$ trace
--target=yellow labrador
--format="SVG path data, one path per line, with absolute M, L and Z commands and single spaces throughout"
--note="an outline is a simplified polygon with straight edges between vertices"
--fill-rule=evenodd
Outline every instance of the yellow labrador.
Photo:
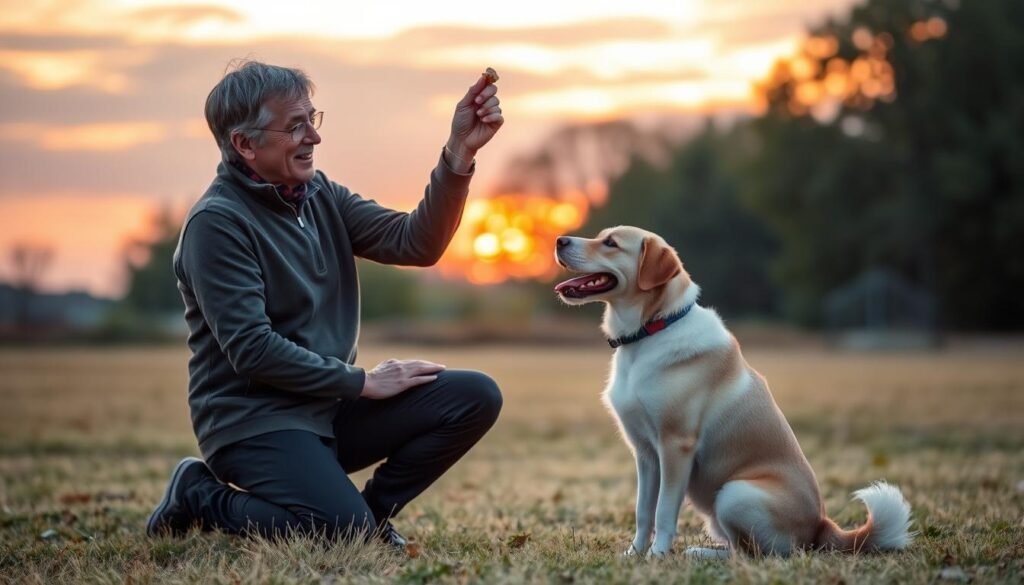
M 814 474 L 783 414 L 774 401 L 764 378 L 745 362 L 737 342 L 714 310 L 696 305 L 700 289 L 685 270 L 675 251 L 659 236 L 634 227 L 607 228 L 595 238 L 558 237 L 555 255 L 560 265 L 573 272 L 586 274 L 558 284 L 555 290 L 567 304 L 606 302 L 602 328 L 615 350 L 605 398 L 637 460 L 636 534 L 626 554 L 665 555 L 671 551 L 684 495 L 705 518 L 710 535 L 727 544 L 728 549 L 688 548 L 692 556 L 723 557 L 734 552 L 786 555 L 798 549 L 830 549 L 850 552 L 901 549 L 911 542 L 909 505 L 897 488 L 880 481 L 853 494 L 869 508 L 867 523 L 853 530 L 843 530 L 826 515 Z

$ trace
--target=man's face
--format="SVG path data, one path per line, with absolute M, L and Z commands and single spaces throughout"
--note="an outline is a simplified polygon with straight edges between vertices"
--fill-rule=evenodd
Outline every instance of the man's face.
M 246 161 L 263 179 L 274 184 L 285 184 L 291 188 L 307 182 L 313 177 L 315 170 L 313 159 L 313 147 L 321 142 L 320 134 L 307 122 L 316 111 L 308 96 L 298 99 L 273 99 L 266 104 L 272 115 L 271 122 L 264 128 L 276 131 L 264 132 L 264 141 L 262 145 L 253 145 L 254 159 Z M 298 126 L 302 124 L 301 139 L 296 142 L 288 131 Z

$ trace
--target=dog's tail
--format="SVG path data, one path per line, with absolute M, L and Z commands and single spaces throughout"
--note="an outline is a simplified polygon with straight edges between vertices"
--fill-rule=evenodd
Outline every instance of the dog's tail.
M 879 480 L 868 487 L 854 492 L 854 498 L 864 503 L 868 510 L 868 520 L 860 527 L 850 530 L 843 530 L 833 521 L 827 517 L 823 519 L 816 543 L 817 548 L 853 553 L 895 550 L 900 550 L 910 545 L 915 535 L 911 531 L 910 506 L 898 488 Z

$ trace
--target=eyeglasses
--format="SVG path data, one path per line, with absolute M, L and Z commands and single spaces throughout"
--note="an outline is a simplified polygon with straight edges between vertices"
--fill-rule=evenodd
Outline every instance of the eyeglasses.
M 268 128 L 253 128 L 253 130 L 258 130 L 285 133 L 289 133 L 293 142 L 300 142 L 304 137 L 306 133 L 306 126 L 311 126 L 314 130 L 318 130 L 321 126 L 324 113 L 323 111 L 317 111 L 311 115 L 308 121 L 304 122 L 300 122 L 291 128 L 286 130 L 280 130 Z

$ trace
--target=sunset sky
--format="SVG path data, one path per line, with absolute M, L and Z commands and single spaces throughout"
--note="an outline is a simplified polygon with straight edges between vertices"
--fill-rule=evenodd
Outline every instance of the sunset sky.
M 808 26 L 847 9 L 854 0 L 683 0 L 466 2 L 266 2 L 250 0 L 209 0 L 193 4 L 137 0 L 0 0 L 0 280 L 10 278 L 9 249 L 20 241 L 54 246 L 55 257 L 44 281 L 47 290 L 84 289 L 99 295 L 117 295 L 123 291 L 122 250 L 127 237 L 145 235 L 152 210 L 167 206 L 179 212 L 187 208 L 209 184 L 220 156 L 201 116 L 205 97 L 232 58 L 248 57 L 305 69 L 317 84 L 316 107 L 326 112 L 316 164 L 335 180 L 386 205 L 407 209 L 417 201 L 446 136 L 454 103 L 487 65 L 497 69 L 506 126 L 480 156 L 470 198 L 488 197 L 505 162 L 513 155 L 531 151 L 556 127 L 571 121 L 660 116 L 686 117 L 711 112 L 748 110 L 753 106 L 751 83 L 764 77 L 775 60 L 793 53 Z

